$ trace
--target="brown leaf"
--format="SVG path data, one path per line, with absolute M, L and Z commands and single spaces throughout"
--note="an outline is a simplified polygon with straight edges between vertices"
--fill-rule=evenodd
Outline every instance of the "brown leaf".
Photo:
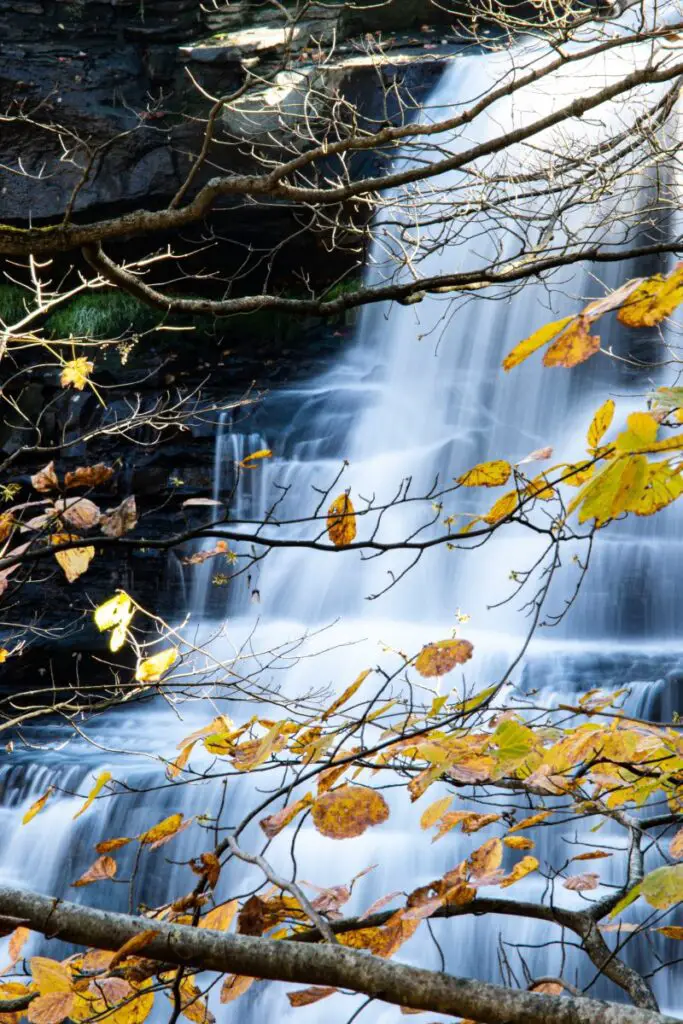
M 58 486 L 58 479 L 56 474 L 54 461 L 53 460 L 31 477 L 31 484 L 36 491 L 43 493 L 56 489 Z
M 596 889 L 599 883 L 599 876 L 595 873 L 584 873 L 578 875 L 569 877 L 564 881 L 563 885 L 566 889 L 574 891 L 588 891 Z
M 456 665 L 463 664 L 472 657 L 473 646 L 468 640 L 443 640 L 425 645 L 422 649 L 415 662 L 415 669 L 424 677 L 431 677 L 444 675 L 451 671 Z
M 120 837 L 102 841 L 95 846 L 96 852 L 102 854 L 114 851 L 126 845 L 132 841 L 132 839 L 125 837 Z
M 87 530 L 97 525 L 100 520 L 100 510 L 95 503 L 84 497 L 67 499 L 55 499 L 54 507 L 64 521 L 80 530 Z
M 191 860 L 190 865 L 193 872 L 198 875 L 204 876 L 208 884 L 211 888 L 215 888 L 219 878 L 221 869 L 220 859 L 212 852 L 201 853 L 199 860 Z
M 30 935 L 30 928 L 23 926 L 19 926 L 13 931 L 8 944 L 8 951 L 11 963 L 14 964 L 20 959 L 22 949 Z
M 77 467 L 74 471 L 66 472 L 64 480 L 65 488 L 84 487 L 99 487 L 106 483 L 114 474 L 114 469 L 102 463 L 89 467 Z
M 336 547 L 346 546 L 352 542 L 356 535 L 356 517 L 354 507 L 350 498 L 347 493 L 343 493 L 334 500 L 328 509 L 327 524 L 327 531 L 330 539 Z
M 673 837 L 669 845 L 669 852 L 672 858 L 678 860 L 683 859 L 683 828 L 680 828 Z
M 149 929 L 141 932 L 134 936 L 125 943 L 116 951 L 109 964 L 109 970 L 112 970 L 128 957 L 138 954 L 141 950 L 147 947 L 159 933 L 158 930 Z
M 223 983 L 220 994 L 220 1003 L 229 1003 L 245 993 L 257 979 L 248 976 L 232 975 L 227 975 Z
M 381 910 L 399 896 L 401 895 L 401 891 L 394 891 L 376 900 L 359 916 L 358 920 L 364 920 L 373 914 Z
M 259 823 L 261 828 L 269 839 L 273 838 L 281 832 L 300 812 L 313 803 L 313 797 L 311 793 L 307 793 L 305 796 L 293 803 L 283 808 L 279 811 L 263 819 Z
M 587 861 L 597 859 L 601 859 L 613 856 L 613 853 L 602 850 L 595 850 L 576 855 L 572 859 L 572 861 Z
M 362 834 L 368 827 L 381 824 L 389 818 L 389 809 L 383 796 L 375 790 L 347 784 L 326 793 L 317 799 L 312 808 L 312 816 L 315 827 L 324 835 L 336 839 L 351 838 Z
M 123 500 L 119 506 L 108 511 L 101 519 L 101 529 L 106 536 L 118 538 L 133 530 L 137 524 L 137 511 L 135 497 L 129 496 Z
M 503 854 L 503 846 L 500 838 L 492 838 L 486 842 L 474 852 L 469 859 L 472 878 L 476 880 L 490 876 L 501 866 Z
M 117 865 L 115 860 L 111 856 L 103 855 L 98 858 L 76 882 L 72 883 L 72 887 L 80 887 L 88 885 L 98 881 L 111 879 L 115 877 L 117 870 Z
M 550 981 L 543 981 L 531 986 L 529 990 L 536 993 L 554 995 L 562 995 L 564 990 L 563 985 L 558 982 Z
M 39 996 L 30 1003 L 27 1014 L 29 1021 L 33 1024 L 59 1024 L 69 1016 L 74 1004 L 75 996 L 73 992 L 58 991 Z
M 292 1007 L 300 1007 L 309 1005 L 319 1001 L 335 993 L 339 990 L 334 987 L 313 986 L 308 988 L 294 992 L 288 992 L 287 997 Z

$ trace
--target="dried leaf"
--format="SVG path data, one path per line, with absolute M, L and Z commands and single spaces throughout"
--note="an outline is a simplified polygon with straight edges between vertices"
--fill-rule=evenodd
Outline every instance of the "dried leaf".
M 55 790 L 55 786 L 50 786 L 38 800 L 34 802 L 22 818 L 22 824 L 24 825 L 28 823 L 41 811 L 42 811 L 50 797 L 52 796 Z
M 137 524 L 137 512 L 135 496 L 127 496 L 116 508 L 108 510 L 107 514 L 101 517 L 101 529 L 106 536 L 118 538 L 133 530 Z
M 583 873 L 566 879 L 563 884 L 566 889 L 580 892 L 593 890 L 597 888 L 599 884 L 599 876 L 595 873 Z
M 473 646 L 468 640 L 443 640 L 425 645 L 416 659 L 414 668 L 424 677 L 440 676 L 448 673 L 457 665 L 465 663 L 472 657 Z
M 248 976 L 232 975 L 227 975 L 221 988 L 220 999 L 220 1003 L 229 1003 L 245 993 L 257 979 Z
M 378 825 L 387 820 L 389 816 L 389 809 L 383 796 L 375 790 L 353 785 L 344 785 L 321 796 L 313 805 L 312 816 L 315 827 L 324 835 L 334 839 L 344 839 L 361 835 L 368 827 Z
M 195 860 L 190 861 L 191 868 L 194 873 L 204 877 L 211 889 L 215 888 L 219 878 L 221 869 L 220 861 L 217 855 L 212 852 L 205 852 L 200 855 L 199 861 Z
M 534 352 L 550 341 L 574 320 L 574 316 L 569 316 L 545 325 L 514 347 L 504 360 L 502 364 L 504 370 L 508 371 L 523 362 Z
M 75 996 L 71 991 L 66 992 L 58 991 L 39 996 L 30 1003 L 27 1013 L 28 1019 L 32 1024 L 60 1024 L 65 1018 L 69 1017 L 74 1004 Z
M 344 492 L 332 502 L 328 510 L 327 521 L 327 530 L 329 538 L 336 547 L 344 547 L 351 543 L 356 535 L 356 517 L 354 507 L 348 494 Z
M 102 854 L 114 851 L 126 845 L 132 841 L 132 839 L 127 837 L 119 837 L 99 842 L 95 848 L 98 853 Z
M 376 900 L 359 916 L 358 920 L 364 920 L 381 910 L 398 897 L 402 895 L 401 891 L 394 891 Z
M 503 844 L 499 838 L 492 838 L 486 842 L 473 853 L 469 859 L 471 878 L 477 880 L 494 874 L 500 866 L 502 862 L 503 852 Z
M 152 656 L 143 660 L 138 664 L 135 675 L 137 681 L 143 683 L 156 682 L 168 671 L 178 658 L 178 651 L 174 646 L 163 650 Z
M 550 981 L 543 981 L 530 986 L 529 992 L 530 991 L 541 994 L 556 995 L 562 995 L 564 990 L 563 985 L 558 982 Z
M 31 484 L 36 491 L 43 493 L 56 489 L 58 486 L 58 479 L 56 474 L 54 461 L 53 460 L 35 474 L 31 476 Z
M 82 392 L 88 379 L 94 368 L 94 363 L 83 356 L 64 363 L 60 378 L 60 383 L 62 387 L 71 387 Z
M 98 858 L 76 882 L 72 883 L 72 887 L 80 887 L 88 885 L 101 880 L 109 880 L 115 877 L 117 870 L 116 862 L 111 856 L 103 855 Z
M 114 469 L 102 463 L 89 467 L 78 467 L 74 470 L 65 474 L 64 482 L 66 488 L 83 487 L 98 487 L 108 482 L 114 474 Z
M 613 856 L 611 852 L 600 850 L 586 852 L 572 857 L 572 861 L 588 861 L 590 860 L 607 858 Z
M 90 791 L 86 800 L 82 806 L 73 817 L 75 819 L 84 813 L 92 804 L 104 787 L 112 778 L 111 772 L 103 771 L 98 777 L 94 786 Z
M 209 507 L 222 506 L 224 503 L 218 500 L 204 497 L 197 497 L 188 499 L 182 502 L 181 507 Z
M 313 797 L 310 792 L 295 802 L 283 808 L 279 811 L 263 819 L 259 823 L 261 828 L 269 839 L 273 838 L 277 835 L 298 816 L 301 811 L 310 806 L 313 802 Z
M 292 1007 L 297 1007 L 306 1006 L 317 1002 L 337 992 L 337 988 L 333 987 L 313 986 L 305 989 L 287 993 L 287 997 Z
M 95 548 L 91 546 L 73 548 L 55 552 L 55 559 L 63 570 L 68 582 L 72 583 L 87 571 L 90 563 L 95 555 Z M 66 534 L 52 534 L 50 543 L 57 545 L 79 540 L 79 538 Z
M 517 462 L 516 465 L 521 465 L 536 461 L 546 460 L 552 458 L 554 450 L 551 446 L 547 446 L 534 450 L 525 457 Z
M 61 519 L 80 530 L 87 530 L 97 525 L 100 520 L 100 510 L 95 503 L 86 498 L 79 497 L 70 499 L 55 499 L 54 508 L 60 514 Z
M 623 324 L 634 327 L 649 327 L 657 325 L 674 311 L 683 298 L 683 277 L 681 266 L 679 265 L 666 279 L 658 274 L 644 280 L 633 292 L 618 313 L 618 320 Z
M 373 669 L 367 669 L 362 671 L 353 683 L 345 690 L 321 716 L 321 720 L 324 721 L 330 717 L 352 697 L 358 690 L 367 677 L 372 673 Z
M 504 485 L 508 480 L 512 471 L 509 463 L 501 460 L 480 463 L 456 479 L 461 486 L 470 487 L 481 486 L 488 487 Z
M 683 926 L 665 926 L 654 929 L 658 932 L 668 938 L 676 940 L 683 940 Z
M 543 362 L 546 367 L 557 366 L 571 368 L 585 361 L 594 355 L 600 348 L 600 337 L 589 334 L 590 319 L 580 316 L 574 323 L 565 330 L 546 352 Z
M 150 944 L 159 933 L 158 930 L 149 929 L 141 932 L 134 936 L 122 945 L 114 954 L 109 965 L 109 970 L 111 971 L 126 959 L 131 956 L 136 955 Z
M 30 928 L 23 926 L 19 926 L 13 930 L 8 945 L 8 952 L 10 960 L 10 966 L 12 966 L 19 960 L 23 948 L 30 935 Z
M 144 845 L 149 845 L 151 849 L 155 849 L 163 845 L 184 829 L 190 824 L 191 818 L 184 821 L 182 813 L 175 813 L 162 820 L 156 825 L 141 834 L 137 837 L 140 843 Z

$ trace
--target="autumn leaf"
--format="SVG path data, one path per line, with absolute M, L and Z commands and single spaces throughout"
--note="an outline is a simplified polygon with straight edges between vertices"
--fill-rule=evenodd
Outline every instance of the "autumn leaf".
M 457 483 L 467 487 L 475 487 L 480 486 L 489 487 L 505 485 L 511 475 L 511 467 L 509 463 L 502 460 L 479 463 L 457 479 Z
M 469 858 L 471 879 L 478 880 L 493 875 L 501 866 L 503 854 L 503 845 L 500 839 L 496 837 L 489 840 L 476 850 Z
M 180 983 L 180 1002 L 182 1016 L 196 1024 L 215 1024 L 215 1018 L 210 1012 L 193 978 L 189 977 L 183 977 Z M 167 995 L 170 999 L 174 999 L 173 993 L 169 991 Z
M 137 837 L 140 843 L 144 845 L 149 845 L 151 849 L 156 849 L 170 840 L 181 831 L 185 829 L 190 823 L 190 819 L 184 821 L 182 813 L 175 813 L 164 819 L 148 830 L 142 833 Z
M 664 866 L 656 869 L 645 876 L 639 887 L 641 893 L 650 905 L 661 910 L 665 910 L 683 900 L 683 864 L 677 864 L 672 866 Z
M 288 992 L 287 997 L 291 1006 L 295 1008 L 310 1005 L 328 997 L 338 991 L 335 987 L 312 986 L 308 988 L 294 992 Z
M 122 945 L 114 954 L 109 964 L 109 970 L 111 971 L 126 959 L 131 956 L 136 955 L 148 946 L 154 939 L 159 934 L 158 930 L 149 929 L 138 933 Z
M 483 519 L 488 525 L 495 525 L 508 517 L 516 510 L 519 501 L 517 491 L 511 491 L 502 496 L 497 500 Z
M 449 795 L 438 799 L 430 805 L 423 813 L 420 820 L 420 827 L 424 830 L 433 826 L 443 815 L 448 809 L 452 801 L 453 797 Z
M 596 449 L 599 445 L 604 435 L 609 428 L 613 418 L 615 407 L 613 399 L 609 399 L 595 412 L 587 433 L 587 444 L 590 449 Z
M 78 467 L 74 470 L 66 473 L 64 479 L 64 484 L 67 489 L 77 487 L 98 487 L 108 482 L 114 474 L 114 469 L 102 463 L 99 463 L 89 467 Z
M 600 850 L 594 850 L 573 856 L 572 861 L 588 861 L 590 860 L 607 858 L 613 856 L 611 852 Z
M 631 294 L 618 313 L 617 318 L 624 325 L 634 327 L 649 327 L 657 325 L 674 311 L 683 298 L 683 277 L 680 265 L 667 277 L 658 274 L 644 280 Z
M 100 631 L 112 630 L 109 647 L 112 652 L 117 652 L 124 644 L 128 627 L 135 613 L 134 607 L 130 598 L 124 591 L 119 591 L 116 595 L 96 608 L 94 612 L 94 620 L 97 627 Z
M 83 356 L 64 363 L 60 378 L 60 385 L 65 388 L 70 386 L 82 392 L 88 379 L 94 368 L 94 363 Z
M 114 851 L 126 845 L 132 841 L 132 839 L 127 837 L 120 837 L 102 841 L 97 844 L 95 848 L 97 853 L 106 853 Z
M 257 979 L 248 976 L 234 975 L 227 975 L 224 980 L 220 994 L 220 1002 L 224 1004 L 231 1002 L 246 992 Z
M 97 525 L 100 520 L 100 510 L 95 503 L 86 498 L 79 497 L 70 499 L 58 499 L 54 501 L 54 507 L 64 521 L 80 530 L 87 530 Z
M 72 583 L 87 571 L 89 565 L 95 554 L 95 548 L 91 546 L 73 548 L 55 552 L 55 559 L 63 570 L 68 582 Z M 52 534 L 51 542 L 54 546 L 66 543 L 80 539 L 68 534 Z
M 389 816 L 389 809 L 382 795 L 375 790 L 353 785 L 344 785 L 325 794 L 317 799 L 312 808 L 312 819 L 317 830 L 329 838 L 338 839 L 351 838 L 362 834 L 368 827 L 378 825 L 387 820 Z
M 223 931 L 227 931 L 230 927 L 233 921 L 239 905 L 237 900 L 232 900 L 213 908 L 199 920 L 199 928 Z
M 508 836 L 503 838 L 504 845 L 511 849 L 524 850 L 533 849 L 535 845 L 534 841 L 529 838 L 521 836 Z
M 360 673 L 354 682 L 348 687 L 344 691 L 322 715 L 320 720 L 325 721 L 330 717 L 352 697 L 358 690 L 367 677 L 372 673 L 373 669 L 366 669 Z
M 72 887 L 82 887 L 103 880 L 109 880 L 115 877 L 117 870 L 116 862 L 111 856 L 103 855 L 98 858 L 76 882 L 72 883 Z
M 261 820 L 259 824 L 261 828 L 269 839 L 273 838 L 277 835 L 301 813 L 301 811 L 310 806 L 313 802 L 313 797 L 311 793 L 307 793 L 304 797 L 283 808 L 279 811 Z
M 584 873 L 578 875 L 569 877 L 563 882 L 563 886 L 568 890 L 581 892 L 593 890 L 597 888 L 599 884 L 599 875 L 592 873 Z
M 22 824 L 28 824 L 45 806 L 47 802 L 53 794 L 55 790 L 55 786 L 49 786 L 48 788 L 38 800 L 33 803 L 29 809 L 24 815 L 22 819 Z
M 344 492 L 332 502 L 328 510 L 327 519 L 327 530 L 329 538 L 336 547 L 344 547 L 351 543 L 356 536 L 356 517 L 353 504 L 348 494 Z
M 459 640 L 443 640 L 430 643 L 424 646 L 415 661 L 415 669 L 424 677 L 441 676 L 448 673 L 457 665 L 465 663 L 472 657 L 473 646 L 469 641 L 463 639 Z
M 135 675 L 137 681 L 143 683 L 156 682 L 168 671 L 178 658 L 178 650 L 173 647 L 163 650 L 152 656 L 143 660 L 138 664 Z
M 216 885 L 220 876 L 221 866 L 218 856 L 212 852 L 206 852 L 201 854 L 199 860 L 194 859 L 190 861 L 190 867 L 194 873 L 204 877 L 208 885 L 213 889 Z
M 558 982 L 549 981 L 545 981 L 534 984 L 530 986 L 529 991 L 541 994 L 545 994 L 558 996 L 563 994 L 564 989 L 563 985 Z
M 30 1003 L 27 1013 L 28 1019 L 32 1024 L 60 1024 L 65 1018 L 69 1017 L 74 1004 L 75 996 L 72 991 L 56 991 L 39 996 Z
M 73 817 L 75 819 L 84 813 L 92 804 L 104 787 L 112 778 L 111 772 L 105 771 L 99 775 L 93 788 L 91 789 L 85 802 Z
M 272 457 L 273 453 L 270 449 L 261 449 L 247 456 L 237 464 L 241 467 L 239 468 L 248 469 L 257 468 L 252 464 L 264 459 L 268 459 Z
M 101 530 L 108 537 L 119 538 L 134 529 L 137 524 L 137 512 L 135 496 L 127 496 L 116 508 L 107 510 L 106 514 L 101 516 Z
M 585 361 L 591 357 L 600 349 L 600 337 L 589 334 L 590 319 L 582 316 L 574 321 L 546 351 L 543 362 L 546 367 L 557 366 L 571 368 Z
M 358 920 L 364 920 L 383 909 L 386 906 L 402 895 L 401 891 L 397 890 L 377 899 L 359 916 Z
M 575 319 L 573 315 L 564 318 L 545 325 L 514 347 L 504 360 L 502 364 L 503 369 L 507 371 L 519 365 L 534 352 L 549 342 Z
M 503 879 L 499 883 L 501 888 L 508 887 L 535 870 L 539 867 L 539 861 L 531 855 L 527 855 L 513 867 L 512 871 Z
M 683 859 L 683 828 L 680 828 L 675 834 L 671 840 L 669 846 L 669 853 L 672 858 L 676 860 L 680 860 Z
M 54 461 L 53 460 L 31 477 L 31 484 L 36 491 L 43 493 L 56 489 L 58 486 L 58 479 L 56 474 Z
M 658 932 L 668 938 L 676 940 L 683 940 L 683 926 L 665 926 L 654 929 Z

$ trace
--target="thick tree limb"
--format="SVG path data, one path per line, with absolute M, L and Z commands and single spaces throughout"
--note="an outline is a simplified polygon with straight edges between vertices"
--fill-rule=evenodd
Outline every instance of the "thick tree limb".
M 153 927 L 158 933 L 145 948 L 145 956 L 167 963 L 224 973 L 228 972 L 281 981 L 336 986 L 397 1005 L 486 1021 L 490 1024 L 677 1024 L 676 1018 L 650 1011 L 586 998 L 557 997 L 507 989 L 498 985 L 443 974 L 390 962 L 345 948 L 282 942 L 200 929 L 90 908 L 4 885 L 0 889 L 0 912 L 25 918 L 36 932 L 79 944 L 114 950 L 136 935 Z

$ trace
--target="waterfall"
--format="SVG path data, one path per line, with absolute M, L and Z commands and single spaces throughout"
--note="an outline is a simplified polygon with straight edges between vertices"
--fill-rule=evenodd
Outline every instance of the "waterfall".
M 241 475 L 232 503 L 234 516 L 255 517 L 272 503 L 276 485 L 286 494 L 280 514 L 308 516 L 348 459 L 338 489 L 387 501 L 410 476 L 414 494 L 424 493 L 436 478 L 446 482 L 487 457 L 517 462 L 534 449 L 552 444 L 559 460 L 580 456 L 591 413 L 608 394 L 631 396 L 634 406 L 650 382 L 627 365 L 600 357 L 572 371 L 543 369 L 534 358 L 507 376 L 499 369 L 502 357 L 515 343 L 546 321 L 576 310 L 581 299 L 618 285 L 634 268 L 618 264 L 555 275 L 552 312 L 546 286 L 531 282 L 512 298 L 474 299 L 452 314 L 446 297 L 429 297 L 418 306 L 368 308 L 361 314 L 354 345 L 324 377 L 269 396 L 258 416 L 259 429 L 243 436 L 222 420 L 216 439 L 214 500 L 233 493 L 236 465 L 250 452 L 267 445 L 276 457 Z M 243 667 L 266 661 L 265 678 L 290 698 L 319 688 L 342 689 L 365 667 L 392 662 L 392 648 L 414 653 L 426 642 L 451 635 L 459 611 L 471 617 L 464 631 L 476 648 L 466 681 L 473 689 L 494 681 L 519 648 L 527 625 L 518 600 L 491 611 L 488 606 L 510 594 L 510 572 L 528 566 L 538 554 L 538 540 L 507 529 L 479 551 L 432 551 L 380 599 L 368 600 L 407 564 L 403 555 L 362 562 L 355 553 L 321 554 L 309 551 L 272 553 L 254 571 L 253 580 L 214 590 L 212 562 L 197 567 L 190 603 L 193 620 L 226 621 L 211 648 L 214 658 L 231 657 L 249 637 Z M 171 756 L 175 743 L 195 726 L 159 702 L 129 711 L 120 710 L 85 728 L 93 744 L 72 740 L 32 770 L 19 748 L 4 782 L 1 877 L 60 895 L 87 865 L 94 842 L 132 833 L 176 809 L 196 816 L 209 808 L 210 792 L 201 785 L 135 792 L 162 774 L 153 751 Z M 580 595 L 559 629 L 542 629 L 511 680 L 520 691 L 538 691 L 538 702 L 548 705 L 595 686 L 631 686 L 633 707 L 650 716 L 675 709 L 681 659 L 680 545 L 675 506 L 652 521 L 620 524 L 597 542 L 597 556 Z M 354 890 L 351 913 L 390 891 L 437 877 L 471 852 L 472 839 L 453 834 L 434 846 L 414 831 L 414 813 L 398 793 L 389 823 L 337 848 L 305 825 L 298 846 L 299 876 L 322 886 L 340 884 L 372 864 L 378 865 Z M 548 927 L 535 922 L 465 918 L 431 923 L 449 971 L 489 979 L 499 978 L 498 933 L 504 942 L 519 942 L 535 976 L 563 973 L 569 981 L 587 982 L 591 970 L 571 948 L 544 948 Z M 470 127 L 460 145 L 485 137 L 501 122 L 511 126 L 599 83 L 638 59 L 638 53 L 604 55 L 577 80 L 575 72 L 550 88 L 526 91 L 520 100 L 503 99 L 491 116 Z M 65 794 L 22 830 L 18 818 L 49 779 L 67 792 L 88 787 L 87 779 L 104 766 L 127 778 L 130 794 L 99 804 L 75 824 L 70 819 L 79 802 Z M 431 97 L 425 116 L 436 116 L 483 93 L 508 58 L 503 54 L 457 58 Z M 453 245 L 431 254 L 420 269 L 429 274 L 477 263 L 496 239 L 479 237 L 482 224 L 476 217 Z M 290 1018 L 281 987 L 263 984 L 232 1006 L 212 1006 L 221 1021 Z M 400 951 L 399 959 L 439 968 L 440 950 L 420 933 Z M 662 1007 L 674 1010 L 681 969 L 674 967 L 654 978 Z M 308 1012 L 308 1019 L 348 1020 L 352 1002 L 338 995 Z M 150 904 L 165 897 L 151 860 L 139 879 L 135 896 Z M 385 537 L 401 538 L 415 521 L 410 506 L 399 506 L 383 526 Z M 379 229 L 367 276 L 375 282 L 387 274 L 386 244 Z M 563 839 L 540 832 L 537 851 L 541 863 L 560 859 Z M 550 610 L 560 611 L 579 571 L 568 564 Z M 540 898 L 544 879 L 531 877 L 509 891 L 515 898 Z M 190 873 L 180 863 L 190 850 L 183 835 L 172 853 L 171 882 Z M 252 784 L 230 783 L 235 820 L 247 806 Z M 463 193 L 464 177 L 457 171 L 440 180 L 441 195 Z M 288 834 L 276 839 L 268 856 L 288 864 Z M 372 1005 L 374 1024 L 396 1021 L 396 1008 Z M 559 889 L 553 896 L 562 905 L 579 906 L 579 895 Z M 599 131 L 599 126 L 577 122 L 572 128 L 583 138 Z M 115 889 L 109 900 L 125 908 L 129 893 Z M 237 699 L 220 706 L 236 718 L 243 714 Z M 614 989 L 600 981 L 590 993 L 614 997 Z M 47 726 L 33 737 L 37 745 L 54 738 Z M 245 833 L 245 845 L 256 850 L 259 833 Z M 594 229 L 588 221 L 572 226 L 588 237 Z M 615 211 L 611 231 L 619 238 L 621 216 Z M 603 883 L 617 882 L 604 862 Z M 613 326 L 604 342 L 620 344 Z M 258 606 L 249 601 L 254 589 L 261 595 Z M 258 876 L 243 869 L 250 885 Z

